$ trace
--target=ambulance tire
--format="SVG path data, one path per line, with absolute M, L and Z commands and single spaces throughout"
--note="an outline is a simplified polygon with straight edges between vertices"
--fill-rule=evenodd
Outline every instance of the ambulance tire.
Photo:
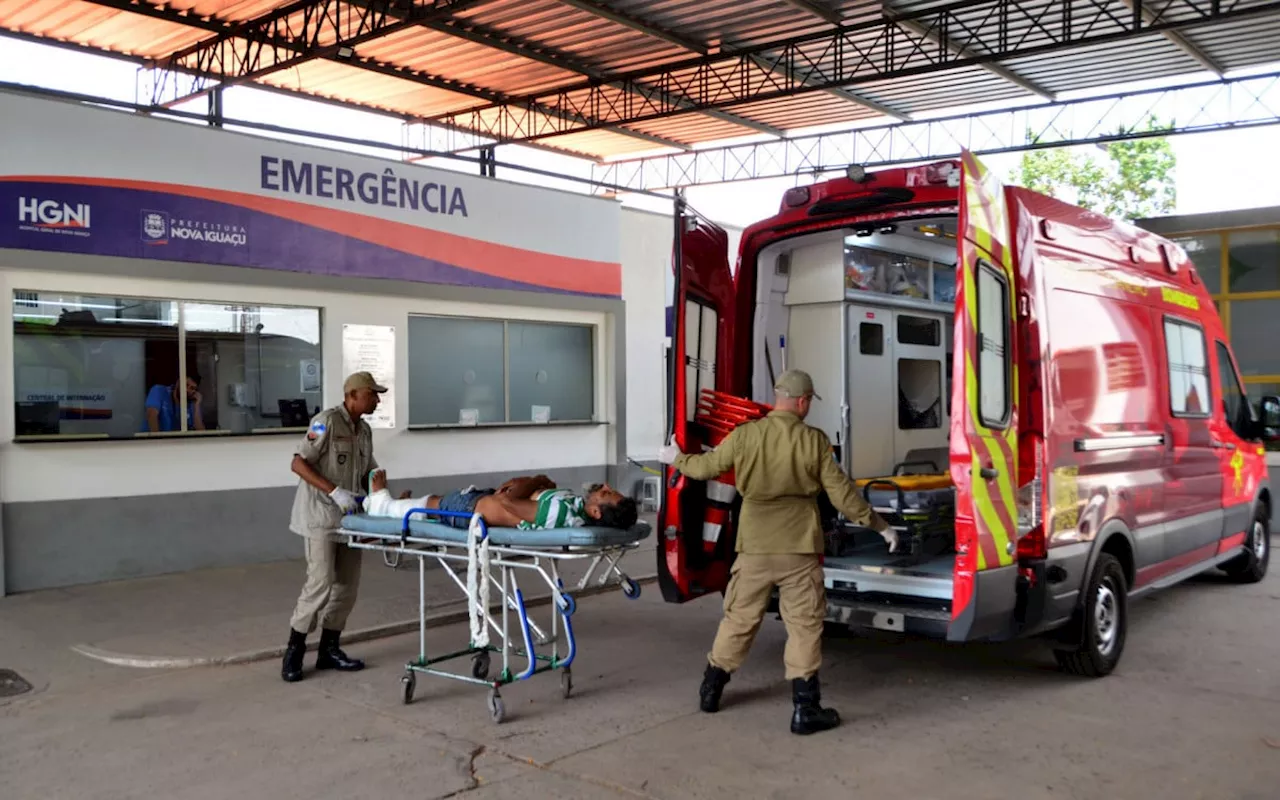
M 1083 633 L 1075 649 L 1054 651 L 1058 665 L 1065 673 L 1085 677 L 1102 677 L 1110 674 L 1119 663 L 1124 647 L 1127 630 L 1127 584 L 1123 567 L 1113 554 L 1102 552 L 1099 556 L 1089 579 L 1081 614 Z
M 1236 558 L 1223 564 L 1221 568 L 1230 580 L 1239 583 L 1258 583 L 1266 576 L 1270 557 L 1270 546 L 1269 515 L 1265 506 L 1260 506 L 1256 512 L 1246 542 L 1247 552 Z

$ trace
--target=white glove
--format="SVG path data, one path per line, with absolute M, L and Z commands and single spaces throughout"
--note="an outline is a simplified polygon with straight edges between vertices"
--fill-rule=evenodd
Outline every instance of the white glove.
M 899 540 L 898 531 L 892 528 L 888 528 L 885 530 L 879 532 L 889 546 L 889 551 L 892 553 L 897 551 Z
M 658 460 L 665 465 L 671 465 L 682 452 L 679 447 L 675 442 L 674 435 L 670 442 L 659 449 L 658 454 Z
M 336 487 L 333 491 L 329 493 L 329 497 L 340 507 L 344 514 L 349 513 L 357 509 L 358 503 L 354 494 L 340 487 Z

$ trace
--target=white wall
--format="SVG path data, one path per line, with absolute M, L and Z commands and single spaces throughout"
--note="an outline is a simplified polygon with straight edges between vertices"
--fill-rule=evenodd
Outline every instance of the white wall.
M 409 313 L 458 314 L 591 324 L 597 327 L 596 387 L 600 421 L 613 423 L 617 416 L 614 394 L 614 328 L 605 312 L 559 310 L 374 295 L 83 274 L 18 271 L 0 266 L 0 296 L 10 303 L 14 288 L 108 296 L 176 298 L 230 303 L 321 307 L 325 407 L 336 405 L 341 399 L 341 335 L 343 323 L 396 326 L 396 430 L 375 430 L 375 454 L 393 476 L 413 477 L 603 465 L 611 462 L 611 426 L 508 428 L 407 432 L 407 322 Z M 0 386 L 0 474 L 0 501 L 9 502 L 144 495 L 294 485 L 288 464 L 298 438 L 291 434 L 209 440 L 117 441 L 14 444 L 12 361 L 5 357 Z M 0 325 L 0 353 L 13 353 L 12 324 Z M 652 323 L 634 328 L 639 336 L 655 335 Z M 653 299 L 642 302 L 652 318 Z

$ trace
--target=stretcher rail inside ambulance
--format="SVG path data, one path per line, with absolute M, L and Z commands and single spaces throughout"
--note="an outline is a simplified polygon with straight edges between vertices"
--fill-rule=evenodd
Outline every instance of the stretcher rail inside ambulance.
M 836 462 L 871 506 L 900 534 L 892 549 L 877 532 L 848 525 L 820 495 L 828 621 L 925 634 L 962 642 L 1044 635 L 1068 671 L 1106 675 L 1119 659 L 1127 599 L 1217 567 L 1239 581 L 1259 580 L 1268 563 L 1271 498 L 1262 441 L 1276 438 L 1244 395 L 1221 319 L 1193 264 L 1179 244 L 1022 187 L 1006 187 L 969 152 L 960 159 L 873 172 L 851 166 L 845 176 L 785 191 L 778 213 L 745 229 L 732 271 L 726 233 L 678 199 L 669 405 L 674 442 L 685 454 L 712 450 L 736 428 L 770 413 L 776 375 L 795 368 L 812 375 L 816 396 L 805 421 L 828 434 Z M 665 600 L 678 603 L 725 590 L 735 554 L 736 521 L 742 507 L 731 473 L 699 482 L 668 468 L 659 516 L 658 580 Z M 1264 398 L 1262 418 L 1280 417 L 1280 398 Z

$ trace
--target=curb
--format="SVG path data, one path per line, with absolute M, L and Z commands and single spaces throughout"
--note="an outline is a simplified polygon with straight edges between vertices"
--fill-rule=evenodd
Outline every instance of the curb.
M 189 657 L 148 656 L 119 653 L 87 644 L 76 644 L 69 649 L 88 658 L 116 666 L 143 669 L 184 669 L 202 667 L 240 665 L 282 657 L 286 647 L 278 646 L 237 653 L 225 656 Z M 400 635 L 418 630 L 419 620 L 413 619 L 344 632 L 343 643 L 357 643 Z M 430 629 L 467 621 L 470 613 L 464 608 L 427 615 L 426 627 Z M 573 594 L 574 600 L 620 590 L 619 584 L 611 583 L 604 586 L 588 587 Z M 526 608 L 540 607 L 551 603 L 552 595 L 548 593 L 525 599 Z M 656 582 L 657 574 L 631 578 L 640 586 Z M 500 612 L 501 601 L 490 605 L 491 612 Z M 314 651 L 316 646 L 314 642 L 308 646 L 308 651 Z M 450 605 L 464 605 L 465 601 L 456 601 Z

